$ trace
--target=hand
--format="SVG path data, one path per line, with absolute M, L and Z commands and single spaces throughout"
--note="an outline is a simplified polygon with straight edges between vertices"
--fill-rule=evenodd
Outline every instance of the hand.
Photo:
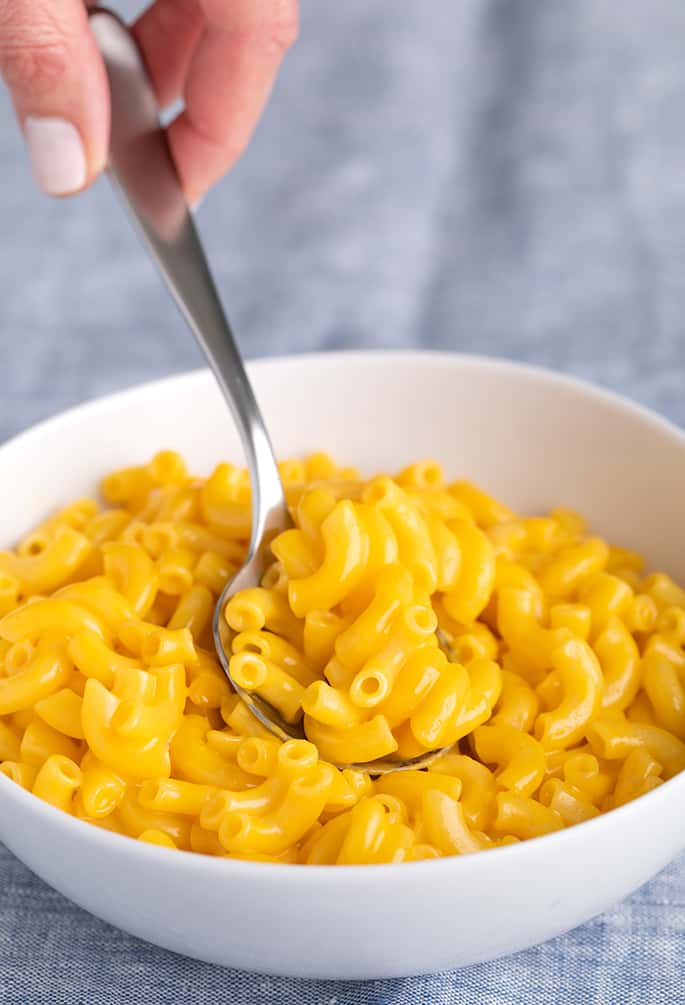
M 297 36 L 297 0 L 156 0 L 133 27 L 163 107 L 182 96 L 186 108 L 168 128 L 170 144 L 191 206 L 197 202 L 243 153 L 267 99 L 283 55 Z M 0 0 L 0 71 L 10 89 L 17 116 L 24 133 L 38 185 L 50 195 L 68 195 L 89 185 L 106 165 L 109 125 L 109 97 L 105 70 L 89 26 L 85 0 Z

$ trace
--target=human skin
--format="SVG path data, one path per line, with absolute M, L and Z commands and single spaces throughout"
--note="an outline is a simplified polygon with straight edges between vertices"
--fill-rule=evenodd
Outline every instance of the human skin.
M 193 206 L 235 162 L 247 145 L 269 95 L 284 54 L 296 39 L 298 27 L 297 0 L 155 0 L 133 26 L 162 108 L 182 97 L 185 106 L 168 128 L 169 141 L 188 199 Z M 24 133 L 36 181 L 50 195 L 68 195 L 86 188 L 101 172 L 106 162 L 109 127 L 109 99 L 106 73 L 88 22 L 88 3 L 83 0 L 0 0 L 0 71 L 10 91 L 19 123 Z

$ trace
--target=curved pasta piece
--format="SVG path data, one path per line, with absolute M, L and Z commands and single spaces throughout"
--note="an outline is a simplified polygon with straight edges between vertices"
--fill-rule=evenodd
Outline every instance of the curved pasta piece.
M 47 758 L 37 773 L 32 790 L 33 794 L 66 813 L 72 813 L 72 800 L 82 781 L 82 774 L 78 764 L 69 758 L 59 754 L 53 754 Z
M 308 716 L 304 717 L 304 727 L 306 735 L 315 745 L 323 758 L 339 765 L 362 763 L 390 755 L 397 750 L 398 745 L 385 718 L 378 714 L 370 720 L 341 729 L 325 725 Z
M 487 660 L 473 662 L 467 669 L 467 688 L 438 738 L 437 746 L 448 746 L 465 736 L 488 719 L 499 697 L 502 685 L 501 670 L 495 662 Z M 419 741 L 425 743 L 423 737 L 418 735 L 412 718 L 412 730 Z
M 45 641 L 39 644 L 33 657 L 25 667 L 8 677 L 0 677 L 0 715 L 7 715 L 25 709 L 29 709 L 41 700 L 56 692 L 66 684 L 72 672 L 72 667 L 63 647 L 49 642 Z
M 443 595 L 443 604 L 448 614 L 461 624 L 467 624 L 476 620 L 486 607 L 491 598 L 494 589 L 496 567 L 494 549 L 488 537 L 477 527 L 466 522 L 454 522 L 451 529 L 456 538 L 461 556 L 460 572 L 455 585 Z
M 252 814 L 237 812 L 228 812 L 223 816 L 218 831 L 219 841 L 231 853 L 246 851 L 272 855 L 280 854 L 300 840 L 318 818 L 323 810 L 333 779 L 334 769 L 325 763 L 319 763 L 311 776 L 295 778 L 290 784 L 280 804 L 264 814 Z
M 647 723 L 630 721 L 623 713 L 613 710 L 609 710 L 598 715 L 588 724 L 586 732 L 590 745 L 598 757 L 611 761 L 618 760 L 625 760 L 633 750 L 639 747 L 645 747 L 655 760 L 663 766 L 663 776 L 667 779 L 685 769 L 685 743 L 661 727 Z
M 302 618 L 309 612 L 315 610 L 329 611 L 354 589 L 360 582 L 365 572 L 369 551 L 368 535 L 354 504 L 348 501 L 340 501 L 324 521 L 321 528 L 324 545 L 324 558 L 318 569 L 307 578 L 291 580 L 288 585 L 288 596 L 291 609 L 298 618 Z
M 100 761 L 89 750 L 81 761 L 82 782 L 79 794 L 83 810 L 86 816 L 95 819 L 102 819 L 110 815 L 117 808 L 124 796 L 128 782 L 125 778 Z
M 20 735 L 7 723 L 0 720 L 0 764 L 5 761 L 14 762 L 19 760 L 20 756 Z
M 609 557 L 609 546 L 600 538 L 589 538 L 580 544 L 574 544 L 561 550 L 539 573 L 538 578 L 543 591 L 552 602 L 568 598 L 584 583 L 605 568 Z
M 364 490 L 362 497 L 364 502 L 378 508 L 391 527 L 397 541 L 399 562 L 410 570 L 418 588 L 430 595 L 435 591 L 438 577 L 438 564 L 432 540 L 425 521 L 410 496 L 391 479 L 386 477 L 379 477 L 370 481 Z
M 50 598 L 52 599 L 38 600 L 25 604 L 6 615 L 0 621 L 0 638 L 14 643 L 27 639 L 36 639 L 47 634 L 62 636 L 67 638 L 85 631 L 90 631 L 109 641 L 109 635 L 98 618 L 86 608 L 69 600 Z
M 493 825 L 494 831 L 499 834 L 512 835 L 522 840 L 533 838 L 562 829 L 564 825 L 563 817 L 557 811 L 544 805 L 536 800 L 513 792 L 500 792 L 497 797 L 497 815 Z
M 88 538 L 71 527 L 65 525 L 59 527 L 40 553 L 36 555 L 19 556 L 9 552 L 0 552 L 0 571 L 15 577 L 19 581 L 21 594 L 25 597 L 54 591 L 73 575 L 92 553 L 93 547 Z
M 243 541 L 233 540 L 222 537 L 203 524 L 190 521 L 180 523 L 175 527 L 176 535 L 174 539 L 179 546 L 188 548 L 197 553 L 210 552 L 220 556 L 227 562 L 234 564 L 238 567 L 242 565 L 247 555 L 247 544 Z M 147 525 L 150 529 L 156 525 Z M 147 531 L 143 531 L 146 536 Z
M 466 480 L 459 480 L 449 485 L 448 489 L 451 495 L 465 505 L 479 526 L 487 529 L 497 524 L 509 521 L 514 517 L 513 512 L 501 502 L 472 483 Z
M 390 693 L 402 667 L 418 648 L 435 641 L 435 631 L 437 627 L 437 619 L 432 607 L 414 604 L 402 609 L 392 623 L 390 634 L 382 648 L 371 657 L 353 679 L 350 686 L 350 697 L 354 703 L 362 707 L 370 708 L 380 704 Z
M 74 635 L 67 644 L 67 651 L 76 668 L 86 677 L 93 677 L 101 681 L 106 686 L 110 688 L 113 684 L 115 675 L 118 670 L 126 668 L 132 669 L 140 666 L 135 660 L 118 653 L 104 642 L 102 636 L 91 630 L 87 630 Z
M 196 555 L 190 548 L 174 548 L 164 551 L 157 560 L 156 569 L 159 590 L 166 595 L 179 597 L 185 593 L 192 587 L 194 576 L 194 569 L 196 562 Z
M 666 609 L 673 606 L 685 609 L 685 591 L 676 584 L 670 576 L 662 573 L 654 573 L 644 578 L 640 588 L 654 600 L 660 613 Z
M 455 801 L 459 800 L 462 792 L 462 783 L 459 778 L 435 771 L 407 770 L 406 771 L 389 773 L 379 777 L 374 784 L 375 793 L 389 795 L 399 798 L 406 806 L 410 813 L 414 815 L 420 811 L 424 794 L 431 791 L 439 791 Z
M 21 586 L 19 579 L 0 569 L 0 617 L 16 607 L 19 601 Z
M 227 463 L 220 463 L 214 470 L 203 486 L 200 495 L 200 503 L 202 515 L 210 530 L 231 539 L 249 539 L 251 527 L 251 511 L 249 482 L 246 483 L 244 472 Z
M 377 708 L 377 712 L 385 717 L 391 729 L 395 729 L 401 723 L 409 719 L 419 707 L 439 679 L 446 661 L 443 651 L 432 646 L 422 646 L 411 654 L 400 670 L 388 696 Z
M 340 688 L 332 687 L 324 681 L 318 680 L 309 685 L 302 696 L 301 705 L 303 712 L 309 717 L 323 724 L 333 727 L 342 728 L 362 722 L 367 715 L 366 710 L 355 704 L 350 698 L 348 692 Z
M 379 508 L 368 504 L 356 502 L 357 511 L 366 530 L 369 543 L 369 551 L 365 571 L 359 585 L 341 604 L 346 616 L 356 617 L 371 601 L 374 595 L 379 577 L 386 566 L 397 564 L 399 559 L 399 546 L 397 538 L 390 522 Z
M 606 761 L 601 766 L 598 759 L 591 753 L 587 751 L 568 751 L 562 766 L 562 770 L 564 781 L 574 788 L 579 790 L 586 799 L 595 805 L 599 805 L 601 801 L 615 784 L 614 772 L 606 770 Z
M 116 771 L 140 778 L 169 777 L 170 771 L 168 740 L 158 736 L 149 737 L 141 740 L 137 737 L 128 738 L 118 735 L 112 725 L 113 718 L 120 706 L 120 701 L 96 679 L 89 679 L 85 688 L 83 702 L 84 733 L 89 746 L 98 758 Z
M 190 681 L 188 688 L 188 698 L 196 708 L 200 709 L 204 713 L 216 709 L 220 709 L 223 701 L 231 696 L 233 692 L 225 674 L 211 658 L 201 660 L 200 664 L 186 670 Z
M 607 621 L 603 629 L 596 639 L 594 645 L 594 650 L 599 661 L 604 680 L 604 688 L 601 704 L 602 708 L 611 708 L 623 710 L 629 706 L 636 696 L 640 686 L 641 675 L 640 656 L 637 644 L 620 618 L 612 616 Z
M 196 664 L 199 660 L 192 635 L 188 628 L 182 628 L 172 629 L 154 626 L 150 632 L 144 632 L 140 649 L 143 660 L 152 668 L 158 668 L 177 663 L 186 664 Z
M 220 788 L 230 789 L 254 785 L 255 778 L 244 771 L 233 761 L 226 758 L 208 742 L 212 727 L 206 718 L 196 715 L 185 715 L 170 742 L 170 757 L 174 776 L 180 779 Z
M 600 709 L 604 686 L 602 672 L 596 656 L 588 644 L 578 640 L 571 639 L 563 643 L 552 654 L 552 666 L 561 675 L 563 698 L 557 708 L 539 715 L 535 725 L 535 734 L 545 748 L 551 749 L 573 745 L 583 738 L 587 725 Z
M 232 641 L 232 653 L 248 652 L 255 653 L 260 656 L 279 666 L 286 671 L 300 683 L 305 686 L 318 679 L 317 675 L 306 660 L 303 652 L 285 640 L 273 633 L 262 630 L 260 631 L 246 631 L 236 635 Z M 305 651 L 307 646 L 307 629 L 305 624 L 304 637 Z
M 98 512 L 98 504 L 94 499 L 87 497 L 82 497 L 62 508 L 36 527 L 31 533 L 20 542 L 16 550 L 19 555 L 30 555 L 36 553 L 34 549 L 37 538 L 44 537 L 48 539 L 52 538 L 61 527 L 68 527 L 77 531 L 82 531 Z
M 258 738 L 247 738 L 239 748 L 239 761 L 247 770 L 262 772 L 261 765 L 254 762 L 266 754 L 274 755 L 269 774 L 262 783 L 248 789 L 234 790 L 222 789 L 210 795 L 205 801 L 200 814 L 200 822 L 206 830 L 218 830 L 227 814 L 265 814 L 274 810 L 285 797 L 292 782 L 297 779 L 306 780 L 312 779 L 319 769 L 318 755 L 315 747 L 310 742 L 293 740 L 274 745 L 272 741 L 264 741 Z
M 209 786 L 170 778 L 164 779 L 147 780 L 141 784 L 138 794 L 138 799 L 143 808 L 156 811 L 177 813 L 190 816 L 198 816 L 207 798 L 213 790 Z
M 190 834 L 191 822 L 188 817 L 181 814 L 152 810 L 142 806 L 139 800 L 139 785 L 131 784 L 127 788 L 116 810 L 108 817 L 103 819 L 105 823 L 112 820 L 123 826 L 124 833 L 137 838 L 145 832 L 151 830 L 160 831 L 173 840 L 176 846 L 185 849 L 190 848 Z
M 324 547 L 321 530 L 322 524 L 336 506 L 337 496 L 326 487 L 317 487 L 304 491 L 296 504 L 296 523 L 318 555 L 318 565 L 322 558 Z
M 343 816 L 346 825 L 335 862 L 340 865 L 348 865 L 370 863 L 374 858 L 383 840 L 387 822 L 387 810 L 379 799 L 372 797 L 364 800 Z
M 533 670 L 540 672 L 549 669 L 552 664 L 552 653 L 567 639 L 573 637 L 566 628 L 546 629 L 540 626 L 536 613 L 537 601 L 534 593 L 511 587 L 505 587 L 498 593 L 498 625 L 500 634 L 516 658 Z
M 231 675 L 236 684 L 246 690 L 257 694 L 279 711 L 286 721 L 293 723 L 302 717 L 302 704 L 306 689 L 293 676 L 279 666 L 254 653 L 244 651 L 233 655 L 230 659 L 230 669 Z
M 109 542 L 102 545 L 105 575 L 112 580 L 117 590 L 127 599 L 136 617 L 143 618 L 153 604 L 159 584 L 159 576 L 154 563 L 145 550 L 136 546 L 119 542 Z
M 395 478 L 396 483 L 404 488 L 415 488 L 433 491 L 442 488 L 444 484 L 444 474 L 440 463 L 433 459 L 424 459 L 404 467 Z
M 590 608 L 584 604 L 572 603 L 560 603 L 552 606 L 549 612 L 549 624 L 551 629 L 567 629 L 574 636 L 588 642 L 591 633 L 593 616 Z
M 615 808 L 643 795 L 662 784 L 661 773 L 663 769 L 661 764 L 655 759 L 647 748 L 641 746 L 632 751 L 620 767 L 614 791 L 608 799 L 608 804 L 605 808 Z
M 74 739 L 80 740 L 85 739 L 82 726 L 82 698 L 70 688 L 64 688 L 36 702 L 34 708 L 36 714 L 52 727 L 62 733 Z
M 159 669 L 143 676 L 150 678 L 154 684 L 154 704 L 144 704 L 144 696 L 138 694 L 134 700 L 128 697 L 123 698 L 109 691 L 97 680 L 92 678 L 87 681 L 83 694 L 82 717 L 84 734 L 90 748 L 101 761 L 118 772 L 138 778 L 169 777 L 171 768 L 169 745 L 172 736 L 181 723 L 186 692 L 184 669 L 179 665 Z M 120 671 L 115 680 L 115 690 L 123 690 L 124 675 L 136 671 Z
M 428 842 L 445 855 L 467 854 L 479 851 L 490 846 L 491 842 L 484 834 L 472 831 L 469 826 L 461 804 L 438 788 L 426 791 L 423 796 L 422 807 L 422 816 L 423 826 Z
M 438 747 L 443 736 L 456 715 L 469 688 L 469 675 L 463 666 L 449 662 L 440 650 L 440 655 L 435 655 L 439 677 L 429 691 L 427 696 L 411 714 L 410 722 L 411 732 L 417 741 L 426 749 L 432 749 Z
M 510 725 L 499 724 L 479 726 L 473 733 L 475 748 L 479 758 L 486 765 L 496 764 L 498 768 L 494 775 L 499 785 L 525 796 L 532 796 L 538 789 L 544 778 L 546 766 L 545 754 L 541 744 L 530 735 Z
M 312 829 L 308 838 L 303 841 L 300 851 L 299 860 L 302 864 L 321 865 L 332 865 L 336 864 L 350 824 L 351 815 L 349 811 L 341 813 L 329 820 L 317 829 Z
M 52 754 L 60 754 L 77 762 L 81 752 L 81 745 L 75 741 L 54 729 L 35 716 L 29 723 L 24 730 L 20 746 L 20 759 L 34 766 L 39 769 Z
M 289 579 L 296 578 L 304 578 L 312 575 L 321 562 L 321 548 L 317 548 L 309 537 L 300 528 L 291 528 L 279 534 L 271 543 L 271 549 L 277 560 L 281 562 Z
M 469 510 L 465 505 L 449 494 L 446 488 L 421 488 L 402 484 L 401 486 L 421 512 L 424 517 L 434 517 L 445 523 L 456 520 L 465 520 L 469 522 L 475 522 Z
M 208 550 L 201 553 L 197 559 L 194 572 L 196 586 L 203 586 L 211 592 L 214 598 L 219 596 L 227 582 L 234 576 L 238 569 L 238 565 L 214 551 Z
M 229 599 L 225 609 L 225 618 L 230 628 L 237 632 L 268 630 L 284 638 L 299 649 L 302 644 L 302 625 L 290 609 L 287 598 L 274 590 L 260 587 L 240 591 Z
M 409 571 L 398 564 L 394 563 L 386 566 L 379 572 L 372 601 L 352 623 L 337 635 L 335 642 L 335 654 L 340 661 L 350 667 L 359 667 L 373 656 L 387 640 L 393 626 L 393 622 L 402 607 L 411 604 L 413 597 L 413 583 Z
M 600 811 L 593 803 L 588 800 L 580 789 L 566 782 L 556 779 L 548 779 L 541 787 L 539 795 L 540 802 L 545 806 L 558 813 L 566 826 L 572 825 L 583 822 L 599 815 Z
M 645 654 L 642 665 L 643 686 L 654 710 L 658 724 L 673 734 L 681 741 L 685 741 L 685 690 L 676 666 L 662 654 L 656 651 L 652 651 Z
M 142 832 L 137 839 L 142 842 L 176 850 L 178 846 L 173 839 L 166 833 L 157 829 L 152 828 Z
M 93 612 L 103 626 L 114 632 L 121 621 L 133 617 L 133 612 L 129 603 L 107 578 L 103 576 L 96 576 L 85 581 L 73 583 L 61 588 L 53 595 L 53 599 L 73 602 Z
M 633 595 L 631 587 L 621 579 L 607 572 L 599 572 L 583 582 L 578 592 L 578 600 L 590 609 L 592 618 L 592 629 L 593 637 L 597 636 L 607 625 L 610 620 L 615 617 L 621 618 L 624 614 Z
M 452 659 L 467 666 L 475 660 L 484 659 L 490 659 L 497 660 L 499 653 L 499 641 L 486 625 L 480 622 L 461 627 L 457 630 L 449 632 L 449 652 Z M 438 617 L 440 622 L 440 615 L 438 611 Z
M 17 760 L 4 760 L 0 765 L 0 773 L 11 780 L 16 784 L 25 789 L 31 791 L 38 771 L 36 766 Z M 17 757 L 21 757 L 18 753 Z
M 356 805 L 360 800 L 373 794 L 373 784 L 370 777 L 366 774 L 351 768 L 346 768 L 342 770 L 336 770 L 323 812 L 325 815 L 338 814 Z
M 518 675 L 507 670 L 502 670 L 502 689 L 492 717 L 489 721 L 489 725 L 503 725 L 513 727 L 524 733 L 529 733 L 532 729 L 539 710 L 539 701 L 536 694 L 527 681 Z
M 502 553 L 496 553 L 495 564 L 495 580 L 492 594 L 489 602 L 482 615 L 482 619 L 493 628 L 497 628 L 499 616 L 499 597 L 502 590 L 509 588 L 523 590 L 532 595 L 533 614 L 538 621 L 542 618 L 545 608 L 545 602 L 542 590 L 537 580 L 533 574 L 526 566 Z M 497 529 L 506 525 L 498 525 Z M 493 531 L 488 535 L 492 537 Z
M 450 752 L 435 760 L 428 768 L 429 774 L 437 772 L 453 776 L 461 782 L 462 788 L 460 799 L 466 821 L 473 830 L 484 831 L 489 829 L 495 817 L 497 788 L 494 775 L 485 765 L 466 755 Z
M 115 677 L 114 692 L 120 699 L 120 704 L 114 716 L 113 725 L 119 734 L 128 738 L 164 737 L 168 741 L 177 728 L 182 718 L 187 694 L 184 669 L 182 665 L 176 664 L 141 672 L 150 682 L 148 693 L 142 697 L 136 694 L 130 697 L 118 681 L 131 671 L 121 671 Z
M 338 614 L 317 610 L 309 612 L 305 617 L 303 631 L 303 648 L 304 656 L 310 666 L 317 668 L 325 667 L 333 657 L 335 642 L 338 636 L 348 626 L 349 621 Z
M 214 611 L 215 600 L 211 590 L 207 586 L 196 582 L 184 593 L 179 598 L 178 604 L 166 625 L 169 630 L 188 629 L 193 639 L 196 644 L 209 632 Z
M 631 633 L 648 632 L 654 629 L 658 615 L 658 608 L 653 598 L 645 594 L 637 593 L 630 600 L 623 617 L 626 627 Z

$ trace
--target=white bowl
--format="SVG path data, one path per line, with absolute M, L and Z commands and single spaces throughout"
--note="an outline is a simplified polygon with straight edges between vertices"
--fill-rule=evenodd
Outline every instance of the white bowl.
M 568 930 L 609 907 L 651 877 L 684 848 L 685 773 L 637 801 L 587 823 L 542 838 L 482 854 L 403 865 L 341 868 L 284 866 L 223 860 L 153 847 L 91 827 L 51 808 L 0 775 L 0 838 L 35 873 L 86 910 L 150 942 L 202 960 L 280 975 L 347 979 L 403 976 L 467 965 L 517 951 Z M 685 580 L 685 553 L 681 545 L 685 473 L 685 435 L 652 414 L 598 389 L 535 369 L 490 360 L 424 353 L 358 353 L 272 360 L 254 364 L 251 371 L 279 456 L 323 448 L 367 471 L 391 469 L 422 456 L 437 456 L 451 476 L 469 475 L 519 509 L 537 512 L 558 503 L 584 511 L 599 532 L 644 552 L 652 564 Z M 158 448 L 174 447 L 188 456 L 196 470 L 205 471 L 218 459 L 242 456 L 232 424 L 210 374 L 199 372 L 128 391 L 82 407 L 40 425 L 0 448 L 0 545 L 6 545 L 59 504 L 94 489 L 98 477 L 109 469 L 145 460 Z

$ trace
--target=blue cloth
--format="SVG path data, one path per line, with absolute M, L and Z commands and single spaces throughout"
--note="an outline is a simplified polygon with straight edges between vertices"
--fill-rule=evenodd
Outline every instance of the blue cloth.
M 201 207 L 200 221 L 230 313 L 247 356 L 360 346 L 435 346 L 529 360 L 589 378 L 630 395 L 684 424 L 683 368 L 685 303 L 685 62 L 685 4 L 672 0 L 433 0 L 429 3 L 303 0 L 302 38 L 288 62 L 254 143 L 241 164 Z M 0 1001 L 5 1005 L 220 1003 L 235 1005 L 367 1005 L 419 1003 L 661 1005 L 685 1001 L 685 861 L 681 859 L 621 906 L 561 939 L 506 960 L 424 979 L 356 984 L 283 981 L 221 970 L 158 951 L 91 918 L 33 877 L 6 852 L 0 850 Z M 0 440 L 69 404 L 136 382 L 201 364 L 200 358 L 104 182 L 75 202 L 42 201 L 33 191 L 8 99 L 0 94 L 0 197 L 3 238 L 0 289 L 3 389 L 0 411 Z M 118 6 L 127 14 L 140 5 L 130 0 Z
M 0 857 L 0 1001 L 5 1005 L 213 1005 L 490 1005 L 679 1005 L 685 1000 L 683 960 L 685 956 L 685 860 L 675 863 L 618 908 L 556 940 L 509 958 L 453 972 L 413 979 L 363 982 L 303 981 L 273 978 L 199 963 L 152 947 L 91 917 L 35 878 L 6 851 Z

